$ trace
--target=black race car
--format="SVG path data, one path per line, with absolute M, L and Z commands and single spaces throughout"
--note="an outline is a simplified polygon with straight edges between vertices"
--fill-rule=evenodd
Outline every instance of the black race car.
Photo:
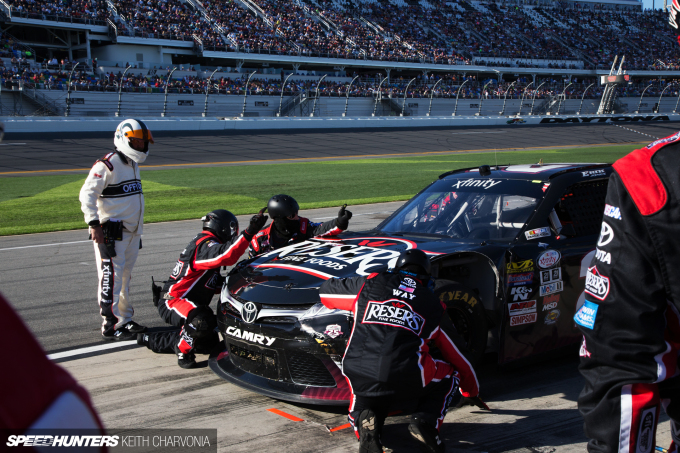
M 585 277 L 600 234 L 610 164 L 536 164 L 465 169 L 445 173 L 372 230 L 363 233 L 346 232 L 337 237 L 314 239 L 285 247 L 241 263 L 232 270 L 223 289 L 218 310 L 218 325 L 225 339 L 223 352 L 209 359 L 213 371 L 230 382 L 279 399 L 317 404 L 347 404 L 351 393 L 342 374 L 341 360 L 352 327 L 351 312 L 327 309 L 320 303 L 318 288 L 325 279 L 368 274 L 391 267 L 402 250 L 419 247 L 431 256 L 436 282 L 435 291 L 446 307 L 474 363 L 486 352 L 497 351 L 501 364 L 577 342 L 582 338 L 571 319 L 584 300 Z

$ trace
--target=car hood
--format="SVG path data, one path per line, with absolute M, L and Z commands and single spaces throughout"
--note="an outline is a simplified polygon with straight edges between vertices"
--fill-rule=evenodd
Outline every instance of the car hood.
M 453 253 L 463 251 L 475 251 L 489 257 L 495 263 L 506 248 L 507 244 L 502 247 L 471 242 L 463 242 L 446 238 L 430 238 L 407 236 L 395 237 L 373 232 L 368 233 L 346 233 L 330 238 L 317 238 L 280 248 L 243 263 L 232 272 L 227 282 L 228 291 L 238 299 L 264 304 L 279 305 L 300 305 L 319 303 L 318 287 L 328 278 L 363 276 L 383 271 L 394 266 L 397 258 L 402 251 L 414 248 L 423 250 L 434 259 Z

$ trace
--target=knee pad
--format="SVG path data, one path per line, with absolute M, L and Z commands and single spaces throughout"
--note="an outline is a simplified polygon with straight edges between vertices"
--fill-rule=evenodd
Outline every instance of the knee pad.
M 195 339 L 209 337 L 217 326 L 217 320 L 215 314 L 209 306 L 200 306 L 192 310 L 191 310 L 184 324 L 184 328 L 187 335 Z

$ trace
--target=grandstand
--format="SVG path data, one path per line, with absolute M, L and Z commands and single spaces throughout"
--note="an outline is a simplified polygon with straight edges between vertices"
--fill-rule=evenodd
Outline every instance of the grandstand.
M 644 11 L 637 0 L 587 0 L 569 1 L 527 0 L 512 2 L 461 0 L 0 0 L 2 83 L 4 89 L 34 91 L 26 95 L 46 113 L 63 114 L 64 101 L 45 91 L 69 91 L 75 91 L 203 94 L 209 85 L 212 94 L 245 94 L 247 74 L 257 73 L 248 87 L 248 95 L 311 97 L 310 92 L 329 97 L 426 97 L 497 98 L 600 97 L 602 88 L 596 83 L 597 75 L 607 73 L 615 55 L 627 55 L 625 69 L 635 83 L 617 88 L 618 97 L 658 93 L 671 97 L 678 89 L 666 89 L 678 68 L 680 49 L 667 25 L 664 11 Z

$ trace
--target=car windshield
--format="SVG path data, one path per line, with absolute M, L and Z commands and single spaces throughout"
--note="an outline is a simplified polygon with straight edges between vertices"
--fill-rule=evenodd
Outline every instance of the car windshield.
M 447 179 L 438 181 L 412 199 L 382 225 L 378 229 L 386 233 L 423 234 L 474 240 L 510 240 L 514 239 L 533 213 L 539 200 L 543 197 L 543 183 L 530 181 L 464 177 L 460 179 Z

